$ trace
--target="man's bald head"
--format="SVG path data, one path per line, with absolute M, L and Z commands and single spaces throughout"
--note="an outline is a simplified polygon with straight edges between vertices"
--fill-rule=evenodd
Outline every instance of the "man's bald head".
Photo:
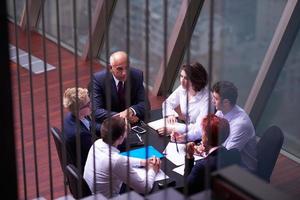
M 128 61 L 128 57 L 126 52 L 122 51 L 116 51 L 118 52 L 114 52 L 110 57 L 110 61 L 111 69 L 112 74 L 119 80 L 122 81 L 126 81 L 127 75 Z

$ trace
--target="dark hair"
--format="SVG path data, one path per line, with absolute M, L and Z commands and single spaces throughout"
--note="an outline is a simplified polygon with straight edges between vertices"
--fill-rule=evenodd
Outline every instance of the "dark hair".
M 227 99 L 229 100 L 231 105 L 235 105 L 237 100 L 238 95 L 238 91 L 236 86 L 231 82 L 227 81 L 219 81 L 213 85 L 212 91 L 215 92 L 220 95 L 220 96 L 222 100 Z
M 205 137 L 207 137 L 208 144 L 213 147 L 221 145 L 227 138 L 229 135 L 230 131 L 230 127 L 228 121 L 224 118 L 219 117 L 213 114 L 208 114 L 202 121 L 202 127 L 206 134 L 202 135 Z
M 104 142 L 111 145 L 122 135 L 124 134 L 125 130 L 126 122 L 125 124 L 125 119 L 118 116 L 114 117 L 108 118 L 107 119 L 103 121 L 101 128 L 101 136 Z
M 206 71 L 202 64 L 196 62 L 192 64 L 184 64 L 181 69 L 182 70 L 184 70 L 186 74 L 188 79 L 191 81 L 193 89 L 197 92 L 203 89 L 207 84 L 207 78 L 208 76 Z

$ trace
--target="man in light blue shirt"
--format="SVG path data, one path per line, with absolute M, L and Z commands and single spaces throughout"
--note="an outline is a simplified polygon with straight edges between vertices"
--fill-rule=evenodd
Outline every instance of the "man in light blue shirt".
M 247 113 L 241 108 L 236 104 L 238 93 L 237 89 L 232 82 L 224 81 L 220 81 L 213 85 L 212 89 L 213 103 L 217 110 L 216 115 L 223 118 L 227 119 L 230 125 L 230 133 L 228 138 L 222 145 L 228 149 L 234 149 L 234 148 L 239 150 L 241 154 L 242 165 L 251 171 L 255 171 L 257 163 L 256 156 L 256 140 L 255 131 L 252 123 Z

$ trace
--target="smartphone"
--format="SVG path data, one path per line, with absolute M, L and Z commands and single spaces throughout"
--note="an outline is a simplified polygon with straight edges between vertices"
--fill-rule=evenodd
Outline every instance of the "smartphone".
M 136 132 L 137 133 L 141 134 L 146 132 L 146 129 L 143 128 L 139 126 L 136 126 L 132 127 L 132 130 Z

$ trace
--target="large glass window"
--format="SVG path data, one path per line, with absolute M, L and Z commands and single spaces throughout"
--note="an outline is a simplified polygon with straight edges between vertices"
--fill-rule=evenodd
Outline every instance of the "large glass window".
M 77 43 L 78 51 L 81 52 L 88 37 L 88 30 L 89 32 L 88 22 L 89 18 L 88 13 L 88 0 L 76 0 L 76 25 L 78 29 L 74 30 L 73 14 L 73 0 L 59 0 L 60 29 L 60 34 L 62 42 L 68 46 L 74 49 L 74 31 L 78 32 L 77 33 Z M 57 20 L 56 1 L 50 0 L 46 0 L 45 3 L 45 30 L 48 35 L 56 39 L 57 37 Z M 92 15 L 96 6 L 97 0 L 91 0 Z M 40 16 L 39 25 L 38 27 L 41 32 L 42 28 L 42 21 Z
M 149 1 L 149 31 L 149 85 L 153 86 L 156 76 L 164 55 L 163 50 L 164 52 L 164 10 L 163 1 Z M 145 18 L 145 1 L 137 0 L 130 0 L 130 6 L 130 45 L 129 50 L 131 66 L 144 70 L 145 68 Z M 126 39 L 127 41 L 126 30 L 126 1 L 118 1 L 110 24 L 109 33 L 109 53 L 119 50 L 127 51 Z M 173 0 L 168 2 L 168 36 L 169 36 L 175 22 L 181 2 L 180 0 Z M 104 45 L 101 52 L 100 59 L 107 62 L 106 53 L 106 46 Z
M 16 14 L 17 23 L 19 23 L 20 19 L 22 15 L 23 10 L 25 7 L 25 0 L 7 0 L 7 10 L 9 18 L 13 21 L 14 21 L 14 15 Z M 14 13 L 14 1 L 16 5 L 16 13 Z
M 283 148 L 290 153 L 300 157 L 300 136 L 299 132 L 300 128 L 299 117 L 300 109 L 299 105 L 300 99 L 300 91 L 299 89 L 300 81 L 300 33 L 299 31 L 298 34 L 290 53 L 282 71 L 270 97 L 261 119 L 258 127 L 257 132 L 261 134 L 266 128 L 272 125 L 276 125 L 281 128 L 285 136 Z
M 280 1 L 274 0 L 224 0 L 222 1 L 215 1 L 213 49 L 213 83 L 219 80 L 228 80 L 233 82 L 239 88 L 239 95 L 238 104 L 243 106 L 247 98 L 258 71 L 274 33 L 282 13 L 287 1 L 285 0 Z M 196 61 L 201 62 L 206 68 L 208 64 L 208 48 L 209 26 L 209 1 L 205 1 L 204 6 L 201 12 L 191 40 L 190 58 L 190 62 Z

